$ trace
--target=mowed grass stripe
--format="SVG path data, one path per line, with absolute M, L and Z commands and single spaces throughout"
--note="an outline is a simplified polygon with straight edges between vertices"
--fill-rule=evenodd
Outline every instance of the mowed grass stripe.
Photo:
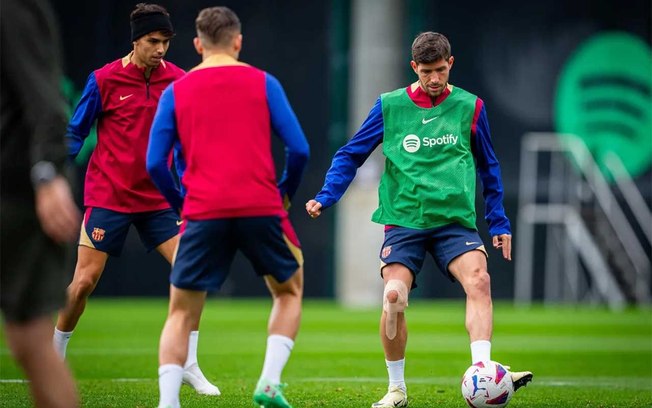
M 652 407 L 652 313 L 650 309 L 624 311 L 615 313 L 599 308 L 564 307 L 521 309 L 498 301 L 495 305 L 495 327 L 492 357 L 518 370 L 527 369 L 535 372 L 535 381 L 511 400 L 510 407 Z M 167 310 L 166 299 L 91 299 L 69 347 L 69 361 L 78 381 L 84 407 L 154 407 L 158 400 L 158 387 L 156 379 L 158 340 Z M 295 407 L 367 407 L 382 396 L 386 388 L 386 371 L 378 334 L 379 307 L 349 310 L 328 301 L 307 300 L 305 306 L 302 328 L 284 378 L 290 385 L 286 393 Z M 269 300 L 218 300 L 211 298 L 206 307 L 200 332 L 199 361 L 208 378 L 217 383 L 224 394 L 217 399 L 197 395 L 187 387 L 182 388 L 183 407 L 251 407 L 250 396 L 263 362 Z M 465 407 L 459 393 L 459 379 L 470 362 L 468 340 L 464 328 L 464 304 L 459 301 L 432 302 L 417 300 L 411 302 L 407 315 L 410 329 L 406 369 L 411 407 Z M 4 340 L 0 340 L 0 407 L 29 407 L 26 383 L 15 381 L 24 378 L 9 357 Z
M 565 379 L 559 378 L 554 379 L 537 377 L 537 385 L 564 387 L 568 386 L 583 387 L 593 387 L 597 388 L 610 387 L 620 387 L 636 389 L 639 388 L 643 389 L 648 388 L 652 391 L 652 385 L 646 378 L 632 377 L 590 377 L 580 378 L 578 377 Z M 293 382 L 318 383 L 328 382 L 333 383 L 381 383 L 386 381 L 386 377 L 318 377 L 312 378 L 308 377 L 294 378 L 289 379 Z M 456 377 L 409 377 L 409 384 L 454 385 L 460 383 L 460 378 Z M 119 378 L 101 379 L 101 378 L 78 380 L 78 382 L 89 381 L 106 380 L 112 382 L 156 382 L 157 378 Z M 20 377 L 15 379 L 0 379 L 0 383 L 26 383 L 29 381 Z

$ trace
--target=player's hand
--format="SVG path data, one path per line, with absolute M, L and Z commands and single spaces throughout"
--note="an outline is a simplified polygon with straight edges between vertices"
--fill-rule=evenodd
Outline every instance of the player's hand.
M 63 177 L 58 176 L 51 181 L 40 185 L 35 189 L 36 212 L 43 230 L 50 238 L 57 242 L 75 241 L 79 237 L 80 225 L 82 216 L 74 201 L 69 184 Z
M 322 214 L 321 213 L 322 204 L 313 199 L 307 202 L 305 206 L 307 211 L 311 218 L 315 218 Z
M 497 236 L 493 236 L 493 245 L 495 249 L 502 249 L 502 254 L 505 260 L 511 261 L 511 246 L 512 236 L 509 234 L 502 234 Z

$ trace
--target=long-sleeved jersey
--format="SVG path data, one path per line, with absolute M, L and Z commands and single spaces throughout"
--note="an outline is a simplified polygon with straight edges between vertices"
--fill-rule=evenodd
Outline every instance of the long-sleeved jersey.
M 322 204 L 323 208 L 327 208 L 335 204 L 342 196 L 354 178 L 358 168 L 362 165 L 375 148 L 384 142 L 385 126 L 383 120 L 383 109 L 381 99 L 379 97 L 366 119 L 351 140 L 336 153 L 325 178 L 324 186 L 315 199 Z M 471 136 L 471 150 L 475 159 L 477 172 L 483 187 L 483 195 L 485 199 L 485 218 L 489 226 L 489 233 L 493 236 L 512 232 L 503 207 L 503 189 L 500 172 L 500 167 L 491 142 L 489 126 L 485 106 L 481 99 L 477 98 L 470 128 Z M 450 89 L 446 89 L 433 104 L 428 95 L 418 86 L 414 91 L 409 86 L 404 90 L 417 107 L 429 109 L 439 105 L 446 100 L 450 94 Z M 414 119 L 428 124 L 429 120 L 418 118 Z
M 309 146 L 297 119 L 278 80 L 268 73 L 247 65 L 225 65 L 195 69 L 166 89 L 162 96 L 152 128 L 147 157 L 147 168 L 155 183 L 174 208 L 181 209 L 183 217 L 190 220 L 277 215 L 284 213 L 283 199 L 291 199 L 297 189 L 309 155 Z M 174 144 L 180 144 L 180 150 L 186 165 L 181 178 L 185 198 L 175 185 L 167 166 L 167 159 Z M 278 184 L 271 150 L 273 129 L 286 146 L 285 168 Z
M 161 94 L 168 85 L 185 74 L 183 70 L 168 62 L 162 61 L 159 66 L 153 69 L 149 78 L 145 77 L 144 70 L 131 63 L 128 56 L 106 65 L 90 74 L 81 98 L 68 126 L 67 137 L 69 155 L 75 157 L 79 151 L 93 124 L 97 119 L 97 145 L 89 162 L 85 182 L 84 205 L 88 207 L 98 207 L 116 211 L 130 213 L 159 210 L 170 207 L 146 172 L 145 159 L 150 129 Z
M 47 161 L 62 169 L 66 156 L 63 138 L 66 123 L 65 102 L 60 92 L 61 67 L 59 34 L 51 7 L 46 2 L 30 0 L 22 2 L 14 1 L 3 2 L 1 15 L 0 36 L 2 54 L 0 68 L 1 97 L 0 140 L 1 150 L 0 169 L 1 181 L 0 195 L 3 200 L 17 200 L 27 206 L 34 206 L 33 189 L 30 179 L 30 168 L 39 161 Z

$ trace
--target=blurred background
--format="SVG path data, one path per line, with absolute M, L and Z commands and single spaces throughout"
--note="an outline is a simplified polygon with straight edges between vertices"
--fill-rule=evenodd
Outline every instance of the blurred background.
M 489 267 L 494 297 L 527 304 L 533 301 L 602 304 L 618 309 L 628 304 L 649 304 L 651 288 L 652 192 L 652 13 L 650 0 L 549 0 L 545 2 L 403 0 L 253 1 L 160 0 L 170 13 L 177 32 L 166 59 L 187 70 L 201 62 L 192 45 L 195 17 L 201 8 L 217 5 L 229 6 L 240 16 L 245 44 L 240 59 L 272 73 L 281 81 L 311 145 L 311 160 L 290 212 L 305 258 L 305 297 L 337 299 L 347 306 L 364 306 L 381 302 L 382 283 L 378 273 L 382 228 L 369 220 L 377 204 L 377 183 L 383 167 L 383 158 L 377 151 L 359 171 L 343 200 L 316 220 L 308 218 L 302 206 L 319 191 L 334 152 L 355 132 L 380 94 L 412 83 L 416 78 L 409 65 L 411 40 L 422 31 L 438 31 L 449 37 L 455 62 L 449 82 L 480 96 L 487 106 L 494 147 L 501 163 L 505 193 L 505 207 L 514 231 L 514 262 L 505 262 L 497 251 L 490 249 Z M 61 27 L 65 52 L 65 92 L 74 107 L 90 72 L 130 52 L 129 14 L 137 2 L 133 0 L 97 1 L 61 0 L 53 2 Z M 169 265 L 156 253 L 146 253 L 133 230 L 120 258 L 111 258 L 94 296 L 167 296 Z M 256 297 L 267 291 L 244 258 L 238 257 L 232 268 L 230 278 L 217 296 Z M 449 282 L 429 259 L 419 275 L 415 298 L 458 298 L 463 295 L 460 286 Z M 483 218 L 484 208 L 480 187 L 478 191 L 478 227 L 486 245 L 491 243 Z M 82 187 L 85 163 L 94 145 L 92 136 L 78 160 L 78 185 Z M 281 169 L 284 148 L 278 142 L 274 152 Z

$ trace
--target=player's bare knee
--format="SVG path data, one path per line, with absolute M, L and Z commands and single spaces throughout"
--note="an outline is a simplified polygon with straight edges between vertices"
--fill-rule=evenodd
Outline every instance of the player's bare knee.
M 95 288 L 97 284 L 97 281 L 91 278 L 83 277 L 85 278 L 80 278 L 73 281 L 69 288 L 68 294 L 72 301 L 79 301 L 88 298 Z
M 488 270 L 484 269 L 480 271 L 476 277 L 476 287 L 481 291 L 488 291 L 490 287 L 490 276 L 487 271 Z
M 475 270 L 467 280 L 465 285 L 465 290 L 467 294 L 473 296 L 481 296 L 490 292 L 490 276 L 485 268 L 479 268 Z
M 191 328 L 198 318 L 197 314 L 191 310 L 187 309 L 176 309 L 175 311 L 170 313 L 177 319 L 176 321 L 180 324 L 184 331 L 190 332 Z
M 288 285 L 280 286 L 271 291 L 273 298 L 282 300 L 287 299 L 289 300 L 294 299 L 302 299 L 303 290 L 301 285 L 293 284 Z
M 302 268 L 299 268 L 289 279 L 282 283 L 280 283 L 270 276 L 266 276 L 266 281 L 271 294 L 274 299 L 289 299 L 296 298 L 301 299 L 303 295 L 303 279 Z

